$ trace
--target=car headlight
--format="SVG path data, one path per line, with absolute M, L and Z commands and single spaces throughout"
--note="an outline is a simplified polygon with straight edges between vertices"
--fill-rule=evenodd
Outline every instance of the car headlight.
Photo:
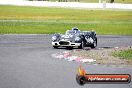
M 75 41 L 80 41 L 82 39 L 80 37 L 76 36 L 75 39 Z
M 58 40 L 57 39 L 57 37 L 56 36 L 52 36 L 52 41 Z

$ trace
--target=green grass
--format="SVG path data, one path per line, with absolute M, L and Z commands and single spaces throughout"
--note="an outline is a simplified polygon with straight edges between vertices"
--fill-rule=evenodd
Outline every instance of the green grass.
M 100 10 L 84 9 L 80 9 L 60 8 L 55 8 L 41 7 L 37 7 L 17 6 L 2 6 L 1 4 L 0 9 L 0 34 L 16 33 L 19 34 L 32 34 L 36 33 L 40 34 L 47 33 L 53 33 L 57 32 L 64 33 L 67 29 L 71 29 L 73 27 L 77 27 L 82 30 L 90 30 L 92 29 L 96 31 L 98 35 L 99 34 L 105 34 L 124 35 L 132 35 L 132 11 L 130 10 Z
M 132 62 L 132 49 L 128 49 L 128 50 L 119 51 L 113 52 L 113 54 L 112 55 L 116 57 L 119 57 L 123 59 L 131 60 Z

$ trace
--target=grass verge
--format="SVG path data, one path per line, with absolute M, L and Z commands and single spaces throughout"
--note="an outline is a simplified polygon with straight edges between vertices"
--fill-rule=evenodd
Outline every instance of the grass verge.
M 1 5 L 0 8 L 0 34 L 41 34 L 50 33 L 48 34 L 57 33 L 55 32 L 63 33 L 67 30 L 72 28 L 73 27 L 77 27 L 83 31 L 84 30 L 95 30 L 97 33 L 98 34 L 125 35 L 132 35 L 132 11 L 130 10 L 99 10 L 85 9 L 81 9 L 61 8 L 56 8 L 42 7 L 38 7 L 18 6 L 9 6 Z
M 132 62 L 132 49 L 127 49 L 129 50 L 116 51 L 112 53 L 113 56 L 118 57 L 122 59 L 124 59 L 131 60 Z
M 82 23 L 77 22 L 73 22 L 59 21 L 26 21 L 28 20 L 24 21 L 19 21 L 21 20 L 14 21 L 8 20 L 10 21 L 0 21 L 0 34 L 35 34 L 33 33 L 38 34 L 43 34 L 47 33 L 51 34 L 56 33 L 63 33 L 67 30 L 72 28 L 73 27 L 77 27 L 83 31 L 83 30 L 87 31 L 92 30 L 94 30 L 98 33 L 96 34 L 109 34 L 114 35 L 112 34 L 117 35 L 132 35 L 132 32 L 131 27 L 132 27 L 130 23 L 124 22 L 118 24 L 118 21 L 117 23 L 106 21 L 102 22 L 104 21 L 100 21 L 84 22 L 80 22 Z
M 93 64 L 102 64 L 106 65 L 110 66 L 108 65 L 123 66 L 132 66 L 132 51 L 131 47 L 127 46 L 129 47 L 112 48 L 98 48 L 89 50 L 88 51 L 86 47 L 85 50 L 74 50 L 70 52 L 72 56 L 76 56 L 85 58 L 86 59 L 93 59 L 97 61 L 95 62 L 90 63 Z

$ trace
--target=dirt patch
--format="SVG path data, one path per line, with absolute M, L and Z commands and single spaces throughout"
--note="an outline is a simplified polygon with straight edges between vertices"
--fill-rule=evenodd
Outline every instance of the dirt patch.
M 93 63 L 97 64 L 101 64 L 112 65 L 119 65 L 132 66 L 132 60 L 122 59 L 121 58 L 112 56 L 112 52 L 117 51 L 125 50 L 130 49 L 132 49 L 131 47 L 116 47 L 112 48 L 108 47 L 103 47 L 105 48 L 101 48 L 91 49 L 87 48 L 84 50 L 75 50 L 71 51 L 71 53 L 74 57 L 75 56 L 83 57 L 87 59 L 93 59 L 97 61 Z

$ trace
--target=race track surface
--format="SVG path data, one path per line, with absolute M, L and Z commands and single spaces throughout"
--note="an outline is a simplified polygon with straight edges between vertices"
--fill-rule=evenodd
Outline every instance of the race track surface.
M 80 88 L 83 86 L 78 85 L 75 80 L 77 68 L 81 65 L 86 69 L 87 73 L 92 73 L 97 74 L 95 73 L 102 74 L 100 73 L 105 74 L 109 73 L 114 74 L 128 74 L 132 75 L 132 67 L 122 67 L 98 65 L 92 65 L 84 63 L 83 64 L 75 62 L 69 62 L 64 60 L 60 60 L 52 57 L 51 55 L 54 53 L 65 51 L 67 49 L 53 49 L 51 45 L 51 35 L 0 35 L 0 88 Z M 112 47 L 131 46 L 132 44 L 132 36 L 119 36 L 103 35 L 99 35 L 98 38 L 98 47 Z M 132 88 L 132 83 L 128 84 L 87 84 L 82 87 L 84 88 Z

